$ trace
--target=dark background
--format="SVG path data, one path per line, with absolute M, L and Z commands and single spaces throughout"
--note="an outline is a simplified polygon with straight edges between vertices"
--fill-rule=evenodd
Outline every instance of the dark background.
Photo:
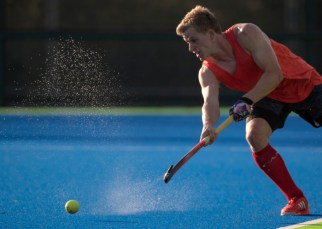
M 89 1 L 79 0 L 1 0 L 0 25 L 0 102 L 2 106 L 134 106 L 142 105 L 151 106 L 185 106 L 200 105 L 202 101 L 197 75 L 201 63 L 195 56 L 189 53 L 186 44 L 175 33 L 175 28 L 185 14 L 198 3 L 214 10 L 221 23 L 224 30 L 237 22 L 251 22 L 257 24 L 265 32 L 274 39 L 285 44 L 311 64 L 321 73 L 322 69 L 322 20 L 320 15 L 322 8 L 322 0 L 245 0 L 241 1 L 231 0 L 188 1 L 166 0 L 109 0 L 103 1 L 93 0 Z M 222 105 L 228 105 L 240 94 L 221 88 L 221 101 Z

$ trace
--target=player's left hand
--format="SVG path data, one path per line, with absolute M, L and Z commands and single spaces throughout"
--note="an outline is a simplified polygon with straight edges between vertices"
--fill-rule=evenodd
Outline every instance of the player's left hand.
M 251 112 L 251 106 L 253 103 L 253 101 L 245 97 L 242 97 L 242 98 L 236 101 L 229 111 L 229 114 L 233 116 L 234 121 L 238 122 L 242 120 L 247 118 L 247 117 Z

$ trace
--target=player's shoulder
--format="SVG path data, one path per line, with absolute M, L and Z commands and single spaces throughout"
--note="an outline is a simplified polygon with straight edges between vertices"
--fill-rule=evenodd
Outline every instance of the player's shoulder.
M 239 23 L 235 25 L 233 29 L 235 34 L 237 38 L 241 38 L 257 37 L 255 36 L 260 35 L 263 33 L 261 29 L 256 24 L 250 23 Z
M 199 70 L 199 75 L 203 76 L 206 75 L 213 74 L 213 73 L 209 67 L 210 65 L 215 63 L 215 60 L 211 57 L 209 57 L 204 60 L 203 61 L 201 66 Z
M 252 50 L 254 46 L 257 46 L 254 44 L 259 44 L 263 42 L 269 42 L 269 39 L 267 35 L 256 25 L 252 23 L 241 23 L 236 25 L 234 28 L 234 33 L 238 42 L 241 46 L 247 50 Z
M 204 64 L 202 64 L 199 70 L 199 75 L 200 77 L 204 77 L 204 76 L 212 73 L 210 69 Z
M 219 83 L 215 74 L 214 73 L 207 65 L 203 64 L 202 63 L 201 69 L 200 67 L 198 77 L 201 84 L 205 84 L 203 83 L 209 84 L 211 81 L 211 84 L 219 84 Z M 209 57 L 207 60 L 207 61 L 211 61 Z

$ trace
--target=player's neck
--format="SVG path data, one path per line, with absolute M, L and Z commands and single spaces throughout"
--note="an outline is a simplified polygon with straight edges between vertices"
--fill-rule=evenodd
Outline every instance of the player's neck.
M 220 36 L 219 34 L 214 43 L 214 48 L 213 52 L 211 56 L 216 60 L 226 62 L 226 61 L 228 62 L 234 60 L 234 56 L 232 48 L 226 37 L 222 34 Z

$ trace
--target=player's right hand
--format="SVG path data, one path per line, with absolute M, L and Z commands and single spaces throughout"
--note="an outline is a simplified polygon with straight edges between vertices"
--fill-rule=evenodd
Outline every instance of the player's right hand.
M 234 121 L 238 122 L 244 119 L 246 119 L 251 112 L 251 106 L 253 103 L 250 99 L 243 97 L 242 98 L 236 101 L 229 111 L 229 114 L 233 116 Z

